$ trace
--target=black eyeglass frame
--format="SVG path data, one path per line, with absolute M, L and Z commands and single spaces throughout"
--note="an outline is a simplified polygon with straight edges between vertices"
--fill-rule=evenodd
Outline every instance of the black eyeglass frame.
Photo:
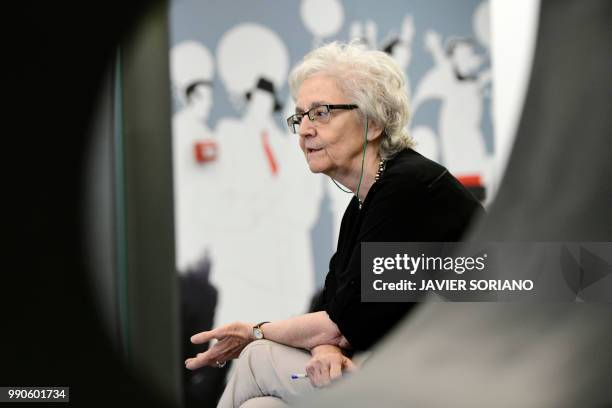
M 357 109 L 359 106 L 352 104 L 321 104 L 313 107 L 306 112 L 298 113 L 292 115 L 286 120 L 289 128 L 294 134 L 298 133 L 295 128 L 295 126 L 300 124 L 304 116 L 308 116 L 309 120 L 314 122 L 316 119 L 316 117 L 310 115 L 312 111 L 314 115 L 314 111 L 322 107 L 326 107 L 328 111 L 327 113 L 332 110 L 350 110 Z

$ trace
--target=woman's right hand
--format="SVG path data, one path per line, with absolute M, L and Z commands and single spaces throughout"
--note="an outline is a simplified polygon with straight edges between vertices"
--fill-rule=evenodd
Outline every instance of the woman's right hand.
M 318 388 L 324 387 L 328 385 L 333 381 L 341 377 L 344 369 L 348 372 L 354 372 L 359 368 L 347 357 L 343 355 L 340 348 L 332 345 L 321 345 L 315 347 L 311 350 L 312 358 L 306 365 L 305 370 L 312 385 Z
M 237 358 L 246 345 L 255 340 L 252 333 L 253 323 L 235 322 L 207 331 L 201 332 L 192 336 L 190 341 L 194 344 L 204 344 L 215 338 L 218 342 L 211 346 L 207 351 L 200 353 L 195 357 L 189 358 L 185 361 L 186 368 L 192 370 L 198 369 L 204 366 L 213 366 L 222 367 L 229 360 Z

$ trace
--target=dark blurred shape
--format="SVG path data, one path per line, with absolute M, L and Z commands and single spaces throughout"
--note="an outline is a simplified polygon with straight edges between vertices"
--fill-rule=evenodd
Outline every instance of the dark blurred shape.
M 190 337 L 199 332 L 213 329 L 214 314 L 217 303 L 218 295 L 217 289 L 210 284 L 209 277 L 211 266 L 210 257 L 206 253 L 199 262 L 180 276 L 181 321 L 182 325 L 181 330 L 182 354 L 184 360 L 208 349 L 209 344 L 196 345 L 190 342 Z M 184 403 L 187 408 L 196 407 L 203 408 L 215 406 L 224 388 L 226 374 L 232 364 L 228 364 L 221 369 L 214 367 L 204 367 L 195 371 L 183 370 L 183 379 Z
M 94 105 L 104 73 L 126 34 L 152 7 L 166 7 L 163 1 L 140 1 L 126 2 L 109 0 L 96 3 L 71 2 L 11 3 L 4 11 L 13 24 L 4 25 L 6 42 L 4 52 L 8 61 L 4 97 L 9 106 L 6 116 L 12 118 L 3 124 L 5 156 L 2 160 L 6 209 L 3 230 L 12 243 L 3 251 L 1 304 L 3 328 L 0 383 L 6 386 L 70 386 L 70 407 L 107 407 L 117 405 L 154 407 L 171 405 L 169 401 L 154 397 L 149 384 L 145 384 L 123 365 L 121 357 L 111 345 L 108 334 L 100 324 L 98 311 L 94 308 L 83 249 L 81 206 L 84 151 Z

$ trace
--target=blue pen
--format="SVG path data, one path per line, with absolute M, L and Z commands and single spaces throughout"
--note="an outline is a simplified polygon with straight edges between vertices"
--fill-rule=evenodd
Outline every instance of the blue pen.
M 299 373 L 295 374 L 291 374 L 291 379 L 298 379 L 307 378 L 308 376 L 308 374 L 306 373 Z

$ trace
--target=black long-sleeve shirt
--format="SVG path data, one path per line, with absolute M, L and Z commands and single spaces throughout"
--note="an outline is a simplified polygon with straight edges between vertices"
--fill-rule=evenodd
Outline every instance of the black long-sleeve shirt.
M 361 242 L 451 242 L 460 240 L 474 216 L 483 212 L 482 206 L 444 167 L 424 157 L 411 149 L 399 153 L 386 163 L 386 167 L 380 178 L 370 189 L 360 210 L 357 198 L 353 197 L 343 216 L 336 253 L 331 258 L 323 292 L 313 307 L 314 311 L 325 310 L 355 350 L 366 350 L 383 336 L 413 307 L 415 303 L 360 302 L 360 255 Z

